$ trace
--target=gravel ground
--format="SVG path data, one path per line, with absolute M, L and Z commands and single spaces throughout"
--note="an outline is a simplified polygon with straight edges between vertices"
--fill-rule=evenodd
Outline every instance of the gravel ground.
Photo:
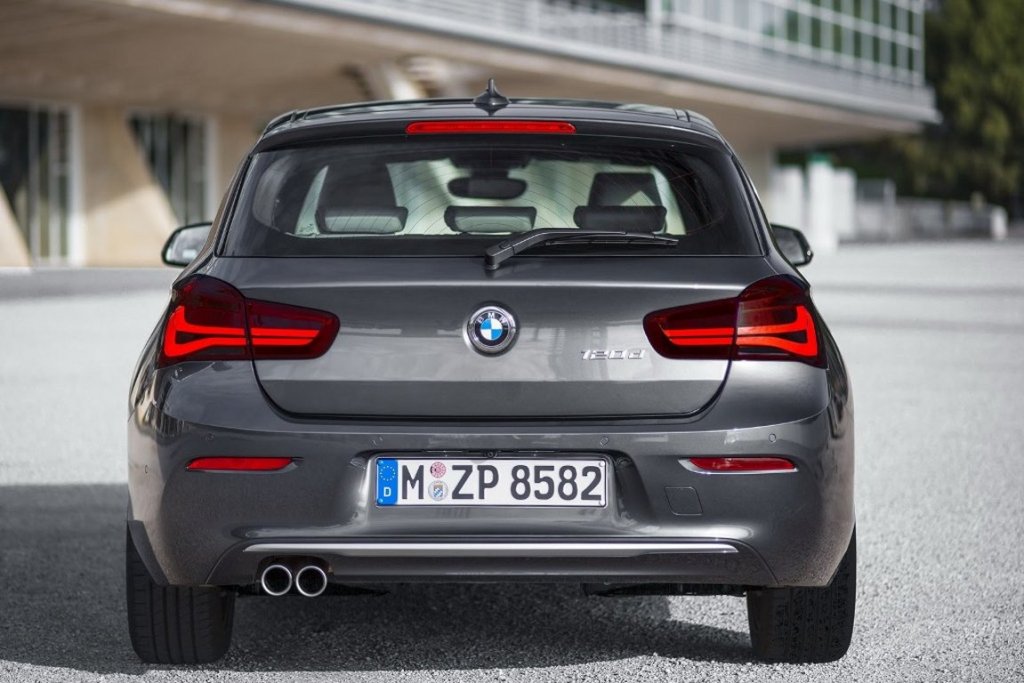
M 583 681 L 1024 681 L 1024 353 L 1024 243 L 963 243 L 849 247 L 836 256 L 820 258 L 807 269 L 817 299 L 846 355 L 853 377 L 857 411 L 860 581 L 857 623 L 852 650 L 840 663 L 810 666 L 767 666 L 751 661 L 742 598 L 585 598 L 569 586 L 404 586 L 385 596 L 314 600 L 253 598 L 239 600 L 233 650 L 215 667 L 144 667 L 129 649 L 123 607 L 124 399 L 134 358 L 166 299 L 167 271 L 127 275 L 114 271 L 0 276 L 0 681 L 154 680 Z M 28 298 L 34 278 L 48 296 Z

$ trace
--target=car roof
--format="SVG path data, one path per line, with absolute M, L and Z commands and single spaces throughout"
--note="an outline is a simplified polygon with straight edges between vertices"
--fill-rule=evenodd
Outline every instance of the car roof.
M 467 119 L 537 118 L 631 124 L 645 124 L 691 131 L 710 137 L 723 144 L 727 144 L 710 119 L 694 111 L 647 104 L 562 99 L 510 98 L 502 107 L 489 109 L 468 98 L 436 98 L 419 100 L 362 102 L 291 111 L 276 117 L 265 127 L 259 148 L 274 146 L 269 139 L 281 137 L 291 139 L 319 137 L 326 129 L 331 131 L 361 124 L 450 118 Z

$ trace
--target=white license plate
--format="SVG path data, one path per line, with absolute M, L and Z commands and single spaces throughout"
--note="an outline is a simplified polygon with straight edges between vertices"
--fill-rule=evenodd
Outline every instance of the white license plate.
M 376 458 L 376 502 L 378 506 L 413 505 L 427 506 L 440 505 L 563 507 L 605 507 L 607 494 L 606 461 L 599 459 L 522 459 Z

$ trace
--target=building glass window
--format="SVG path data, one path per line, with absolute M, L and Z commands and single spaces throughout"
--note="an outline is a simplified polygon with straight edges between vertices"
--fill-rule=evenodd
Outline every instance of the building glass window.
M 33 263 L 39 264 L 63 262 L 68 257 L 69 241 L 70 186 L 69 159 L 69 122 L 67 110 L 55 107 L 0 107 L 0 184 L 6 201 L 23 236 Z
M 788 40 L 794 43 L 799 43 L 800 37 L 800 24 L 798 12 L 791 10 L 787 10 L 785 14 L 786 36 Z
M 753 0 L 735 0 L 733 7 L 733 20 L 736 26 L 746 31 L 757 28 L 752 25 L 751 4 Z
M 795 58 L 811 63 L 825 63 L 844 72 L 854 72 L 877 80 L 917 85 L 923 84 L 922 39 L 924 4 L 907 0 L 662 0 L 663 21 L 675 30 L 684 44 L 698 43 L 703 36 L 726 38 L 731 46 L 757 48 L 764 51 L 764 64 L 772 64 L 773 57 L 783 57 L 788 63 Z
M 179 222 L 185 224 L 208 220 L 207 191 L 206 128 L 203 120 L 174 115 L 137 114 L 131 117 L 130 123 L 146 161 L 154 177 L 161 185 Z

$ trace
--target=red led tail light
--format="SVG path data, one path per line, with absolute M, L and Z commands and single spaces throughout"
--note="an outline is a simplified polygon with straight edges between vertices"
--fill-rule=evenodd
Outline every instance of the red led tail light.
M 246 299 L 235 287 L 215 278 L 199 275 L 191 278 L 175 288 L 172 296 L 171 309 L 164 328 L 159 363 L 161 367 L 184 361 L 199 360 L 256 360 L 302 358 L 315 358 L 325 353 L 335 339 L 339 326 L 338 318 L 329 312 L 278 303 Z
M 654 312 L 644 318 L 644 329 L 652 345 L 661 355 L 672 358 L 719 359 L 796 360 L 820 367 L 825 365 L 824 353 L 820 345 L 811 301 L 805 289 L 796 281 L 786 276 L 776 276 L 757 281 L 735 298 L 718 300 Z

